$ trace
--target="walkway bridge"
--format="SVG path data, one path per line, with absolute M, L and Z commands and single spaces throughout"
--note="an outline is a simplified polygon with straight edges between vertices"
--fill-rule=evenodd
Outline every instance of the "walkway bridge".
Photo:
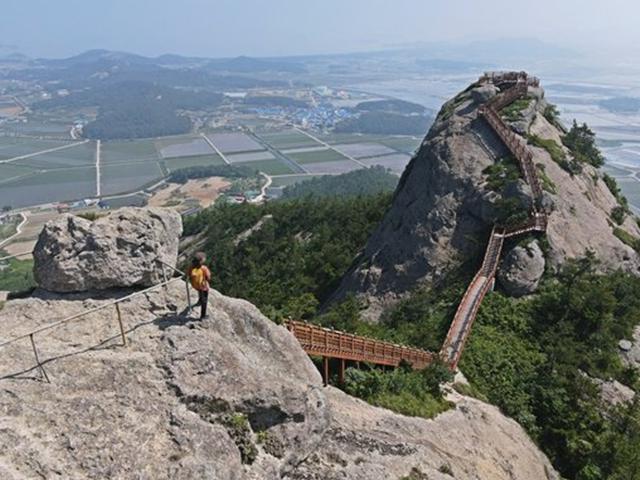
M 340 379 L 342 380 L 345 360 L 365 361 L 374 364 L 396 366 L 403 360 L 412 364 L 414 368 L 421 369 L 439 357 L 452 369 L 456 368 L 484 297 L 493 288 L 503 246 L 505 239 L 533 232 L 546 232 L 548 217 L 540 208 L 543 192 L 533 160 L 533 155 L 526 142 L 505 123 L 498 112 L 518 99 L 527 96 L 529 86 L 539 87 L 539 80 L 521 71 L 493 74 L 486 74 L 480 78 L 480 83 L 491 83 L 504 90 L 478 109 L 479 116 L 484 119 L 515 158 L 526 182 L 530 186 L 533 196 L 530 218 L 522 224 L 509 228 L 497 225 L 493 227 L 481 266 L 464 293 L 439 354 L 403 347 L 297 322 L 289 322 L 289 328 L 310 355 L 318 355 L 324 358 L 324 377 L 326 382 L 328 378 L 328 358 L 340 359 Z

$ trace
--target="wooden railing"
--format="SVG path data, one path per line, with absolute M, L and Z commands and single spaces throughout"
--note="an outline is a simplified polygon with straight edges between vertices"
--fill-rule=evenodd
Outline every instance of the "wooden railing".
M 432 363 L 436 355 L 430 352 L 411 347 L 403 346 L 383 341 L 355 335 L 322 327 L 316 325 L 295 321 L 288 321 L 285 326 L 291 331 L 308 354 L 359 362 L 365 362 L 396 367 L 403 361 L 407 362 L 417 369 L 423 368 Z

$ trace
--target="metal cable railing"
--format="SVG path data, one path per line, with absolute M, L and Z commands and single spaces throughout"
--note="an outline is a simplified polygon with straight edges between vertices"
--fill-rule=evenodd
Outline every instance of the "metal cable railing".
M 106 303 L 97 307 L 91 308 L 70 316 L 22 334 L 0 343 L 0 350 L 10 345 L 26 339 L 29 339 L 36 362 L 36 366 L 41 372 L 43 379 L 50 383 L 49 377 L 40 358 L 35 340 L 35 336 L 41 333 L 48 331 L 77 320 L 86 317 L 91 314 L 111 307 L 115 307 L 117 321 L 119 328 L 123 346 L 127 346 L 127 339 L 121 312 L 120 304 L 127 301 L 166 286 L 178 280 L 185 280 L 185 284 L 188 304 L 188 311 L 191 312 L 191 306 L 189 284 L 185 279 L 186 275 L 175 267 L 157 258 L 155 261 L 162 265 L 162 269 L 163 281 L 155 285 Z M 180 277 L 168 278 L 164 267 L 169 267 L 175 272 L 179 273 Z M 2 260 L 31 254 L 31 252 L 0 258 Z

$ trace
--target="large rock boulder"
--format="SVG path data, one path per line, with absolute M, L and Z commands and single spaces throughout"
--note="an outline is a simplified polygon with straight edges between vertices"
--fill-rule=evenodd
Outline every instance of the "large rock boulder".
M 545 260 L 544 255 L 537 241 L 533 241 L 526 246 L 517 246 L 510 251 L 505 257 L 498 272 L 498 281 L 501 286 L 509 295 L 517 297 L 530 294 L 535 292 L 545 269 Z
M 483 257 L 489 233 L 502 212 L 488 168 L 510 154 L 495 133 L 479 115 L 479 107 L 495 94 L 495 87 L 474 84 L 444 105 L 419 149 L 404 171 L 393 198 L 393 203 L 329 301 L 339 302 L 354 294 L 366 308 L 362 316 L 375 322 L 387 308 L 422 286 L 429 287 L 466 262 Z M 549 213 L 547 268 L 556 271 L 570 258 L 581 257 L 592 251 L 600 261 L 600 270 L 623 270 L 640 276 L 640 255 L 616 237 L 610 215 L 618 202 L 602 179 L 602 173 L 586 163 L 581 173 L 569 173 L 556 163 L 546 149 L 529 145 L 535 166 L 545 174 L 541 178 L 545 193 L 540 206 Z M 531 88 L 532 101 L 522 113 L 518 130 L 524 143 L 527 139 L 525 132 L 556 143 L 558 149 L 570 154 L 562 142 L 562 132 L 545 118 L 546 103 L 543 89 Z M 518 182 L 501 191 L 502 198 L 516 198 L 526 205 L 531 195 L 529 188 Z M 635 237 L 640 237 L 640 228 L 629 216 L 620 228 Z
M 37 284 L 43 289 L 55 292 L 76 292 L 134 286 L 150 286 L 161 281 L 163 277 L 160 261 L 175 267 L 178 251 L 178 244 L 182 231 L 181 216 L 173 209 L 153 208 L 125 208 L 93 221 L 69 214 L 60 217 L 46 224 L 40 235 L 34 251 L 34 273 Z
M 450 399 L 456 406 L 432 420 L 406 417 L 364 403 L 332 388 L 323 388 L 320 374 L 290 332 L 267 319 L 252 304 L 211 291 L 210 319 L 201 322 L 183 310 L 187 302 L 184 285 L 178 278 L 168 286 L 132 298 L 121 305 L 129 346 L 122 347 L 112 302 L 114 296 L 127 295 L 128 290 L 64 295 L 39 291 L 31 298 L 10 301 L 0 313 L 0 342 L 93 307 L 110 305 L 91 314 L 91 318 L 34 336 L 51 383 L 40 381 L 29 342 L 17 342 L 4 347 L 0 362 L 0 479 L 7 480 L 34 478 L 97 479 L 254 480 L 401 479 L 415 472 L 434 480 L 451 480 L 445 468 L 458 480 L 549 480 L 558 478 L 548 460 L 516 422 L 505 417 L 498 408 L 454 393 Z

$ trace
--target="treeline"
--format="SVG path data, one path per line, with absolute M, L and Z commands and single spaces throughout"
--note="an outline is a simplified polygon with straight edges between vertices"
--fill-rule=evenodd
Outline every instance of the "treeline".
M 216 176 L 230 178 L 246 178 L 254 176 L 259 172 L 249 167 L 228 165 L 211 165 L 209 166 L 195 166 L 182 168 L 172 171 L 168 177 L 169 182 L 184 184 L 191 179 L 196 179 L 212 177 Z
M 380 165 L 358 170 L 337 176 L 324 176 L 315 178 L 285 187 L 283 194 L 283 199 L 301 198 L 307 196 L 339 196 L 343 197 L 352 196 L 373 195 L 385 192 L 392 192 L 396 188 L 399 178 Z
M 303 319 L 315 315 L 318 305 L 333 291 L 374 228 L 379 222 L 390 203 L 390 193 L 364 197 L 308 197 L 292 200 L 272 202 L 260 206 L 251 204 L 223 205 L 205 211 L 185 221 L 185 231 L 187 235 L 202 231 L 206 232 L 206 242 L 204 249 L 213 264 L 213 287 L 228 295 L 244 298 L 252 302 L 273 319 L 288 317 Z M 273 216 L 261 228 L 236 245 L 238 237 L 268 215 Z
M 337 123 L 334 129 L 335 133 L 353 133 L 376 134 L 405 135 L 424 135 L 433 121 L 432 117 L 421 115 L 403 115 L 395 113 L 376 111 L 366 111 L 355 117 L 348 118 Z
M 388 100 L 380 100 L 361 102 L 354 109 L 358 111 L 381 112 L 391 112 L 403 114 L 424 114 L 426 110 L 424 106 L 415 103 L 397 99 L 390 99 Z

